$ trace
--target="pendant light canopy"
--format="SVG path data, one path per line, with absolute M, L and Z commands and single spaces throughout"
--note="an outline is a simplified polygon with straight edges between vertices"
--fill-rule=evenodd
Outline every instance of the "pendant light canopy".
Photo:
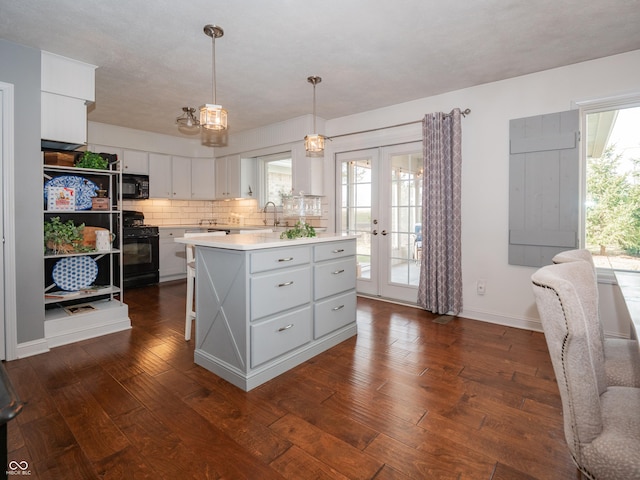
M 320 157 L 324 156 L 324 150 L 326 137 L 316 133 L 305 136 L 305 148 L 307 157 Z M 315 91 L 316 85 L 322 81 L 321 77 L 317 76 L 310 76 L 306 80 L 313 85 L 313 131 L 317 133 L 316 126 L 316 95 Z
M 207 24 L 204 28 L 204 33 L 212 39 L 212 76 L 213 80 L 212 84 L 213 104 L 205 104 L 200 107 L 200 117 L 199 122 L 201 127 L 212 130 L 227 130 L 227 111 L 217 104 L 216 97 L 216 73 L 215 50 L 215 39 L 223 36 L 224 32 L 222 28 L 218 26 Z

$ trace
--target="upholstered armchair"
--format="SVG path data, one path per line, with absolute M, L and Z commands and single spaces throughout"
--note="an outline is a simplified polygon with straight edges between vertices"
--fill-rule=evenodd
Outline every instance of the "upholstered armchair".
M 603 343 L 605 364 L 605 371 L 608 384 L 613 385 L 640 387 L 640 347 L 637 340 L 618 338 L 609 338 L 605 337 L 601 321 L 598 316 L 597 322 L 599 333 Z M 598 292 L 597 289 L 597 276 L 593 259 L 591 252 L 585 249 L 575 249 L 562 252 L 553 257 L 552 261 L 557 264 L 578 261 L 584 261 L 588 263 L 594 271 L 594 281 L 596 284 L 595 294 L 597 299 Z
M 597 298 L 594 269 L 586 261 L 544 266 L 532 275 L 533 289 L 562 402 L 565 439 L 575 463 L 584 476 L 590 479 L 605 480 L 640 479 L 640 388 L 608 385 L 606 377 L 603 344 L 597 326 Z

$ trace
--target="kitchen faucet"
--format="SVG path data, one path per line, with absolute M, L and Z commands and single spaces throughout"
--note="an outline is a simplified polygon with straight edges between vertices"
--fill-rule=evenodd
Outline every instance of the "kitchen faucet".
M 273 226 L 275 227 L 279 224 L 279 220 L 277 218 L 277 208 L 274 202 L 272 201 L 267 201 L 263 209 L 264 217 L 263 222 L 266 226 L 267 224 L 267 210 L 270 203 L 273 207 Z

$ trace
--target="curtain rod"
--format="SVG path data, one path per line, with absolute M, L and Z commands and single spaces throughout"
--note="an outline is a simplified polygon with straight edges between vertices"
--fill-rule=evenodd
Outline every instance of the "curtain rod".
M 416 120 L 418 121 L 404 122 L 406 123 L 397 124 L 385 127 L 381 127 L 372 129 L 359 131 L 327 137 L 330 140 L 341 137 L 359 134 L 366 133 L 394 128 L 423 122 L 423 120 Z M 471 113 L 471 109 L 467 108 L 461 111 L 461 115 L 464 117 Z M 443 115 L 446 116 L 451 116 L 451 113 Z

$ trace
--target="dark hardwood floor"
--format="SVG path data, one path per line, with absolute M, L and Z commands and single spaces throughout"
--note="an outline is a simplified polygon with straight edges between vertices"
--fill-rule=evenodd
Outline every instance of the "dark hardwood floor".
M 433 322 L 435 316 L 417 309 L 366 299 L 358 299 L 358 335 L 246 394 L 193 362 L 193 341 L 185 342 L 183 334 L 185 282 L 175 282 L 128 291 L 126 296 L 133 329 L 53 349 L 48 353 L 6 363 L 6 368 L 22 400 L 29 402 L 17 419 L 9 423 L 9 461 L 28 462 L 31 479 L 283 479 L 518 479 L 579 479 L 564 442 L 560 401 L 543 334 L 458 318 L 444 324 Z

